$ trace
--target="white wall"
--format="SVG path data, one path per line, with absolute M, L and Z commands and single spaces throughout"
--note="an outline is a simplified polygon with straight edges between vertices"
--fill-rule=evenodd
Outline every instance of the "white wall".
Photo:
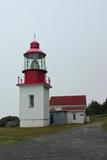
M 44 115 L 44 119 L 50 119 L 50 115 L 49 106 L 49 89 L 45 87 L 44 88 L 43 92 L 44 90 L 44 109 L 43 113 Z
M 71 111 L 70 111 L 68 112 L 67 113 L 67 123 L 72 123 L 73 121 L 73 115 Z
M 80 123 L 81 124 L 85 122 L 85 112 L 83 111 L 79 112 L 81 111 L 77 112 L 78 111 L 73 112 L 71 111 L 67 111 L 67 123 Z M 75 121 L 73 118 L 73 114 L 75 114 Z
M 41 127 L 49 125 L 49 124 L 48 120 L 40 120 L 34 119 L 36 120 L 31 119 L 33 120 L 30 119 L 28 120 L 21 120 L 20 123 L 20 127 Z
M 20 89 L 20 122 L 21 120 L 20 125 L 22 127 L 37 127 L 35 126 L 39 127 L 44 126 L 49 124 L 49 112 L 48 108 L 49 104 L 48 106 L 49 100 L 49 89 L 44 89 L 46 88 L 42 85 L 24 85 L 26 86 L 21 86 Z M 29 95 L 34 95 L 34 107 L 32 108 L 29 107 Z
M 77 112 L 76 115 L 76 122 L 81 124 L 85 122 L 85 112 Z

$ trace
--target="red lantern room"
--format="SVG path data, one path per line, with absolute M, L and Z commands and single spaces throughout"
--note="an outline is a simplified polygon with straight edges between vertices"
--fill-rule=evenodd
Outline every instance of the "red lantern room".
M 34 84 L 47 83 L 46 78 L 46 74 L 47 72 L 45 60 L 46 54 L 43 52 L 42 51 L 40 48 L 40 46 L 38 42 L 34 40 L 34 41 L 30 43 L 30 49 L 26 52 L 24 54 L 24 70 L 22 71 L 24 74 L 24 81 L 23 83 L 21 79 L 21 82 L 19 77 L 18 79 L 18 83 L 20 86 L 20 82 L 22 84 Z M 50 84 L 50 80 L 48 78 L 48 84 Z

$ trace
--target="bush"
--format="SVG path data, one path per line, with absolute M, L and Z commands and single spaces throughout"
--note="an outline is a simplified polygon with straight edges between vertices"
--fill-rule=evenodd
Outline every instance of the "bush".
M 20 121 L 18 117 L 14 116 L 9 116 L 5 117 L 1 119 L 0 120 L 0 127 L 18 127 L 20 123 Z

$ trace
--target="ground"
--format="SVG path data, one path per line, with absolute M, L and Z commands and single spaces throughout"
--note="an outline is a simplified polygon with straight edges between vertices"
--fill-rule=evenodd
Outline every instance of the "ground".
M 13 144 L 3 145 L 5 146 L 0 146 L 0 160 L 50 160 L 107 160 L 107 132 L 103 131 L 102 131 L 100 123 L 94 123 L 92 124 L 86 125 L 79 128 L 68 129 L 59 133 L 54 133 L 49 135 L 45 135 L 40 137 L 34 138 L 30 140 L 27 140 Z

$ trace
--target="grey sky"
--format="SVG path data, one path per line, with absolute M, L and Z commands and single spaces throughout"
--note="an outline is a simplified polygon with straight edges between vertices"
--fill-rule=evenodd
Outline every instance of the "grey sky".
M 88 103 L 93 99 L 100 102 L 104 101 L 107 96 L 107 43 L 107 0 L 43 0 L 4 0 L 0 0 L 0 56 L 1 54 L 0 63 L 0 103 L 1 101 L 0 110 L 0 117 L 7 115 L 18 115 L 19 111 L 18 107 L 19 103 L 18 89 L 15 85 L 17 82 L 17 76 L 22 74 L 20 73 L 23 69 L 23 53 L 29 48 L 29 44 L 33 39 L 33 35 L 35 31 L 38 42 L 40 42 L 41 48 L 43 51 L 47 53 L 47 66 L 52 83 L 53 87 L 51 90 L 51 95 L 71 95 L 86 94 L 87 96 Z

